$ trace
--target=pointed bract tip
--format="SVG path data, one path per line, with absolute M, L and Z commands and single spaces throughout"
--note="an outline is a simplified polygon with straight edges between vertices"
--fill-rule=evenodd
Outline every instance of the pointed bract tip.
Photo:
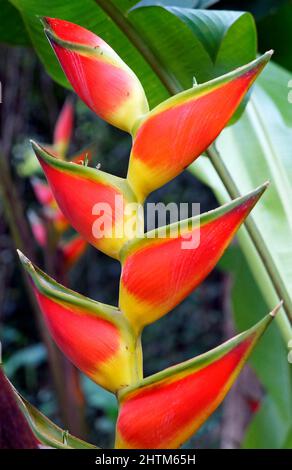
M 268 180 L 266 181 L 261 185 L 259 187 L 259 191 L 260 191 L 264 192 L 269 186 L 270 185 L 270 181 Z
M 268 62 L 271 58 L 274 52 L 274 50 L 270 49 L 272 50 L 267 51 L 259 57 L 260 60 L 264 62 Z
M 20 259 L 24 256 L 22 252 L 20 252 L 22 251 L 17 248 L 16 251 Z
M 33 150 L 38 158 L 44 157 L 44 155 L 48 155 L 51 156 L 42 146 L 33 140 L 31 138 L 30 143 L 31 145 Z
M 33 148 L 39 148 L 39 145 L 32 139 L 29 140 L 30 143 Z
M 259 74 L 267 64 L 271 58 L 272 54 L 273 54 L 273 50 L 270 50 L 259 56 L 254 60 L 248 64 L 246 65 L 251 69 L 249 70 L 254 70 Z M 239 67 L 240 70 L 243 67 Z
M 49 25 L 45 24 L 44 27 L 44 32 L 46 36 L 49 41 L 56 42 L 56 37 L 52 30 L 50 29 Z
M 270 183 L 269 181 L 265 181 L 265 182 L 256 188 L 254 192 L 257 196 L 258 197 L 259 197 L 265 192 L 268 187 L 269 187 Z
M 277 314 L 283 305 L 283 300 L 281 300 L 277 306 L 270 312 L 270 316 L 274 318 Z
M 36 15 L 36 16 L 42 24 L 44 28 L 49 28 L 50 26 L 47 20 L 47 17 L 45 16 L 40 15 Z
M 30 267 L 31 269 L 32 265 L 32 264 L 30 260 L 18 249 L 16 249 L 18 255 L 21 262 L 24 267 Z

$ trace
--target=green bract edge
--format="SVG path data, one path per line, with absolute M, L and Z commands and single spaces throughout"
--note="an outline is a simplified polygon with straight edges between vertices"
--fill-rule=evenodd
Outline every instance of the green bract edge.
M 115 176 L 97 169 L 89 167 L 72 162 L 61 160 L 53 156 L 37 143 L 31 140 L 31 144 L 34 151 L 38 159 L 45 161 L 49 165 L 63 172 L 71 173 L 71 174 L 86 178 L 96 182 L 109 185 L 116 189 L 124 195 L 128 200 L 132 202 L 136 202 L 136 198 L 126 179 Z
M 250 337 L 254 336 L 252 347 L 252 350 L 275 316 L 282 305 L 282 301 L 278 306 L 255 325 L 249 329 L 225 342 L 213 349 L 205 353 L 183 362 L 177 365 L 170 367 L 148 377 L 139 382 L 136 386 L 131 386 L 122 390 L 119 396 L 120 401 L 127 399 L 129 395 L 141 389 L 158 383 L 169 378 L 174 378 L 176 374 L 182 373 L 186 371 L 194 372 L 199 370 L 215 361 L 219 359 L 229 352 L 235 347 Z
M 243 204 L 248 200 L 252 198 L 256 199 L 256 201 L 260 198 L 267 188 L 270 182 L 265 182 L 260 186 L 245 195 L 231 201 L 217 208 L 190 218 L 161 227 L 155 229 L 145 233 L 143 238 L 131 240 L 125 244 L 120 253 L 120 260 L 122 264 L 128 256 L 147 245 L 151 245 L 159 240 L 159 233 L 167 233 L 165 238 L 171 238 L 171 233 L 173 232 L 177 233 L 178 226 L 182 230 L 187 229 L 189 225 L 192 230 L 197 226 L 201 226 L 215 220 L 219 217 L 238 207 Z
M 97 317 L 101 317 L 113 323 L 115 323 L 116 316 L 121 316 L 120 310 L 116 307 L 104 304 L 91 299 L 63 286 L 57 282 L 32 263 L 21 251 L 17 250 L 21 262 L 24 268 L 31 278 L 39 292 L 48 297 L 64 303 L 85 309 L 90 314 Z
M 269 61 L 273 53 L 273 49 L 265 53 L 256 59 L 243 66 L 237 68 L 221 76 L 181 92 L 167 99 L 155 107 L 148 113 L 145 116 L 139 123 L 139 127 L 136 127 L 135 132 L 139 130 L 147 120 L 160 113 L 174 106 L 179 105 L 192 99 L 203 95 L 213 90 L 218 88 L 222 85 L 242 76 L 247 73 L 257 68 L 261 71 Z
M 61 429 L 21 396 L 11 384 L 13 390 L 19 407 L 23 413 L 36 438 L 40 440 L 42 444 L 59 449 L 99 449 L 99 448 L 76 437 Z M 46 430 L 42 430 L 43 427 Z

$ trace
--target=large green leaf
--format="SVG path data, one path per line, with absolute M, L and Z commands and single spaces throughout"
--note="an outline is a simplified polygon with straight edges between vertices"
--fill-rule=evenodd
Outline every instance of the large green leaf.
M 122 0 L 75 0 L 59 2 L 58 0 L 10 0 L 20 11 L 31 36 L 35 48 L 51 76 L 63 85 L 68 86 L 67 81 L 44 35 L 42 26 L 36 15 L 44 15 L 66 19 L 84 26 L 99 35 L 109 43 L 138 75 L 146 91 L 151 107 L 165 99 L 169 93 L 192 87 L 194 75 L 200 83 L 250 61 L 255 57 L 256 33 L 252 17 L 247 13 L 196 10 L 185 8 L 158 6 L 150 6 L 131 9 L 138 2 Z
M 0 42 L 6 43 L 12 45 L 25 45 L 25 46 L 30 44 L 30 40 L 23 22 L 21 16 L 16 8 L 7 0 L 0 0 L 1 21 L 0 22 Z
M 281 448 L 285 446 L 292 420 L 292 380 L 291 367 L 287 359 L 287 350 L 278 329 L 274 323 L 252 354 L 250 362 L 263 386 L 266 395 L 260 408 L 248 428 L 243 444 L 244 448 Z M 267 310 L 267 306 L 258 287 L 253 281 L 252 274 L 242 253 L 237 246 L 232 246 L 221 260 L 220 266 L 225 270 L 231 271 L 233 280 L 231 296 L 233 313 L 235 322 L 236 330 L 240 331 L 247 329 L 264 315 Z M 266 424 L 271 419 L 272 427 Z
M 292 108 L 287 98 L 287 84 L 290 77 L 289 73 L 274 64 L 270 64 L 259 78 L 253 90 L 252 96 L 243 115 L 237 123 L 223 131 L 216 143 L 223 160 L 236 183 L 240 192 L 244 193 L 256 185 L 266 180 L 271 180 L 271 185 L 265 196 L 253 211 L 253 217 L 281 277 L 282 281 L 288 292 L 292 292 L 292 187 L 292 171 L 291 158 L 292 136 L 291 130 L 292 122 Z M 260 259 L 243 228 L 238 235 L 240 244 L 266 301 L 269 306 L 275 305 L 277 298 L 273 288 Z M 225 202 L 229 199 L 226 191 L 221 181 L 207 157 L 202 157 L 191 167 L 191 171 L 212 188 L 220 202 Z M 281 315 L 279 316 L 283 334 L 288 333 Z
M 145 6 L 177 6 L 183 8 L 194 8 L 198 9 L 207 8 L 218 2 L 220 0 L 142 0 L 137 3 L 136 7 Z
M 291 425 L 290 431 L 284 444 L 283 448 L 288 449 L 292 449 L 292 427 Z
M 196 78 L 197 82 L 201 83 L 225 73 L 230 70 L 254 59 L 256 52 L 256 31 L 253 17 L 248 13 L 231 11 L 197 10 L 186 8 L 166 6 L 154 7 L 148 7 L 134 9 L 135 16 L 130 16 L 142 35 L 156 52 L 158 56 L 172 72 L 184 88 L 190 87 L 192 76 Z M 163 46 L 159 46 L 161 36 L 173 41 L 175 48 L 178 44 L 180 48 L 179 58 Z M 172 35 L 168 29 L 172 24 L 176 33 Z

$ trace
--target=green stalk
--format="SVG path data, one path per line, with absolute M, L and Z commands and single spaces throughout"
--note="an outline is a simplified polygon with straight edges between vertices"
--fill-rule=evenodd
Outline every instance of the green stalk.
M 111 0 L 96 0 L 96 2 L 103 10 L 114 22 L 132 43 L 151 67 L 166 89 L 172 95 L 176 94 L 178 90 L 181 91 L 180 85 L 174 75 L 164 66 L 162 66 L 161 60 L 156 55 L 156 54 L 143 39 L 140 33 L 135 28 L 135 27 L 127 17 L 123 15 L 119 9 L 114 4 Z
M 239 237 L 241 242 L 242 248 L 253 272 L 259 272 L 260 266 L 256 266 L 257 262 L 255 257 L 250 258 L 248 251 L 252 248 L 249 242 L 251 241 L 260 260 L 264 266 L 266 272 L 279 299 L 283 300 L 284 304 L 283 309 L 277 317 L 277 322 L 283 338 L 287 344 L 292 338 L 292 328 L 288 317 L 292 318 L 292 302 L 288 292 L 281 279 L 280 274 L 275 264 L 267 246 L 251 215 L 246 220 L 244 224 L 246 230 L 245 234 L 241 233 Z M 239 197 L 240 193 L 228 169 L 222 159 L 220 154 L 213 144 L 207 149 L 206 153 L 225 187 L 231 199 Z M 278 301 L 269 290 L 271 286 L 265 290 L 269 294 L 269 298 Z M 262 271 L 261 277 L 264 275 Z M 287 314 L 285 316 L 284 309 Z M 262 283 L 266 284 L 267 282 Z

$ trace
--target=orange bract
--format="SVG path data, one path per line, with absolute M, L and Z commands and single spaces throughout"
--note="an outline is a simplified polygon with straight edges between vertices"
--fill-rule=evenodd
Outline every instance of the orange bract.
M 67 21 L 46 17 L 44 19 L 45 31 L 68 79 L 76 92 L 87 105 L 102 118 L 114 125 L 130 132 L 136 121 L 141 115 L 148 111 L 148 106 L 142 85 L 134 73 L 121 59 L 105 41 L 86 29 Z
M 173 224 L 170 228 L 169 234 L 164 238 L 159 238 L 159 234 L 163 228 L 157 230 L 157 238 L 151 238 L 152 232 L 146 234 L 144 239 L 130 242 L 122 253 L 123 265 L 120 287 L 120 308 L 139 332 L 146 325 L 155 321 L 173 308 L 180 302 L 195 288 L 199 285 L 215 266 L 238 229 L 265 190 L 267 185 L 264 185 L 248 195 L 210 212 L 186 221 L 181 224 L 181 233 L 177 233 L 178 224 Z
M 120 396 L 120 411 L 117 423 L 117 435 L 116 444 L 117 448 L 141 449 L 172 448 L 178 448 L 201 426 L 222 401 L 237 377 L 252 350 L 277 311 L 267 316 L 251 329 L 216 348 L 202 355 L 156 374 L 145 379 L 136 386 L 122 392 Z
M 165 101 L 147 114 L 136 131 L 132 148 L 128 173 L 128 177 L 130 184 L 141 201 L 151 192 L 174 178 L 203 153 L 222 130 L 228 122 L 252 84 L 270 58 L 270 52 L 247 65 L 225 75 L 181 93 Z

